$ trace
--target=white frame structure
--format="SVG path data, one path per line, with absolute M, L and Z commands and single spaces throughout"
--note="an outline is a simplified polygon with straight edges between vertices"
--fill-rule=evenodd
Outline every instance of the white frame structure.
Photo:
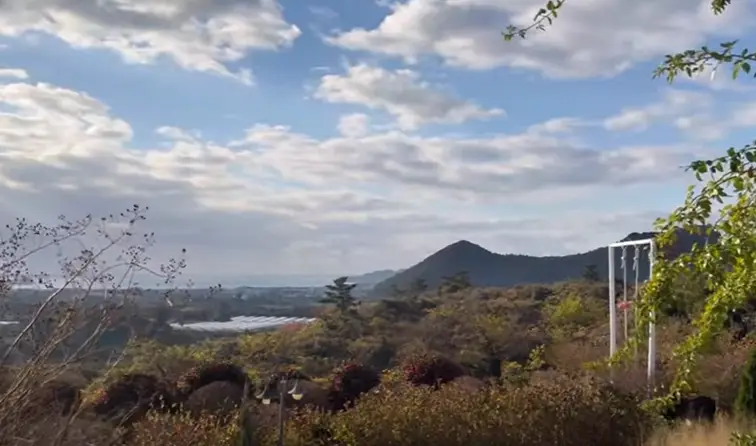
M 653 274 L 654 262 L 656 251 L 656 245 L 654 239 L 644 239 L 638 240 L 613 243 L 608 246 L 609 309 L 610 327 L 610 357 L 613 357 L 617 351 L 617 334 L 618 326 L 616 292 L 615 259 L 615 248 L 621 248 L 629 246 L 633 246 L 635 250 L 642 249 L 643 245 L 649 245 L 649 278 Z M 656 367 L 656 336 L 654 320 L 655 315 L 651 312 L 648 333 L 647 382 L 649 395 L 653 392 L 654 386 Z M 640 267 L 640 261 L 638 267 Z

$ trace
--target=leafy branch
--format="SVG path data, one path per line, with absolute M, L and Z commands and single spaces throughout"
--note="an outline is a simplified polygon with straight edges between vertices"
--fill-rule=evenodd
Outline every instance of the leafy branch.
M 547 4 L 537 12 L 533 19 L 533 23 L 526 27 L 522 28 L 512 25 L 508 25 L 505 32 L 501 33 L 506 41 L 510 41 L 516 36 L 523 39 L 528 35 L 528 33 L 535 30 L 540 31 L 545 31 L 546 26 L 551 26 L 554 20 L 558 18 L 558 12 L 565 3 L 566 0 L 556 0 L 558 1 L 549 0 Z
M 628 340 L 615 357 L 608 359 L 609 364 L 623 361 L 631 357 L 637 346 L 646 342 L 643 328 L 655 322 L 665 303 L 673 302 L 680 293 L 679 283 L 705 283 L 706 289 L 710 291 L 693 321 L 694 332 L 674 349 L 673 356 L 679 365 L 669 397 L 693 390 L 692 371 L 701 351 L 722 332 L 729 312 L 744 305 L 756 292 L 756 141 L 739 149 L 729 148 L 725 154 L 713 159 L 692 161 L 686 170 L 694 173 L 698 184 L 689 186 L 685 201 L 668 216 L 656 221 L 658 251 L 652 276 L 645 284 L 635 309 L 639 330 Z M 756 54 L 745 48 L 738 48 L 739 41 L 722 42 L 717 50 L 708 46 L 667 55 L 653 73 L 653 78 L 664 77 L 670 84 L 680 75 L 695 76 L 713 67 L 712 76 L 723 64 L 731 67 L 733 80 L 742 74 L 751 75 Z M 504 36 L 504 40 L 511 40 L 516 36 L 524 39 L 533 30 L 543 31 L 558 17 L 557 12 L 564 6 L 565 0 L 556 3 L 550 2 L 536 14 L 531 25 L 523 28 L 508 26 Z M 681 231 L 706 236 L 706 242 L 674 258 L 665 253 L 665 248 L 672 247 Z M 715 15 L 723 14 L 732 0 L 712 0 L 711 9 Z M 715 234 L 717 238 L 716 243 L 708 243 Z

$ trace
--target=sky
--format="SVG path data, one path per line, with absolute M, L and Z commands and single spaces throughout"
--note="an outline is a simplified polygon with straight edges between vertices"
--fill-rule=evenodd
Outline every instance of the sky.
M 542 0 L 348 0 L 6 0 L 0 4 L 0 222 L 20 217 L 49 223 L 61 214 L 74 218 L 115 214 L 135 204 L 150 208 L 138 230 L 156 233 L 151 255 L 155 263 L 186 250 L 187 274 L 197 283 L 250 284 L 316 282 L 341 275 L 408 267 L 447 245 L 463 238 L 500 253 L 559 255 L 590 250 L 652 227 L 655 218 L 669 213 L 683 198 L 691 178 L 680 166 L 750 141 L 749 129 L 756 123 L 756 84 L 749 79 L 734 81 L 725 71 L 669 83 L 650 75 L 665 54 L 726 40 L 754 40 L 754 1 L 735 2 L 724 15 L 714 17 L 706 0 L 569 0 L 552 28 L 523 40 L 504 42 L 500 34 L 509 23 L 528 25 Z

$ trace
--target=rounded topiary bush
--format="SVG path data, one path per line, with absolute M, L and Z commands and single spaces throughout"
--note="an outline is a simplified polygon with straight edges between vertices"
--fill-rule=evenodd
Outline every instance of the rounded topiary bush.
M 100 391 L 95 400 L 91 403 L 90 408 L 96 415 L 112 420 L 117 421 L 121 424 L 130 424 L 142 418 L 150 409 L 165 410 L 172 409 L 174 402 L 174 397 L 168 385 L 154 376 L 140 373 L 131 373 L 120 377 Z
M 380 384 L 381 380 L 378 372 L 371 368 L 362 364 L 349 362 L 343 365 L 334 370 L 328 394 L 329 403 L 332 410 L 341 410 L 353 404 L 356 399 L 361 395 L 371 390 Z
M 405 361 L 402 367 L 406 380 L 413 385 L 420 386 L 420 385 L 429 386 L 436 388 L 441 385 L 452 381 L 461 376 L 465 375 L 464 369 L 457 363 L 443 356 L 434 354 L 420 354 L 409 358 Z
M 176 384 L 177 391 L 179 398 L 183 400 L 187 398 L 195 391 L 212 383 L 220 381 L 232 383 L 242 388 L 250 381 L 248 376 L 242 368 L 232 363 L 226 362 L 211 363 L 203 364 L 194 367 L 180 377 Z
M 201 387 L 190 394 L 182 406 L 191 416 L 198 417 L 209 414 L 223 420 L 227 420 L 230 415 L 231 417 L 241 405 L 244 398 L 244 388 L 233 382 L 225 381 L 216 381 Z

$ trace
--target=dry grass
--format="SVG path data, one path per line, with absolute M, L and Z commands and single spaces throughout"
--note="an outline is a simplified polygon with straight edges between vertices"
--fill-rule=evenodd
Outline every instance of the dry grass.
M 681 425 L 674 428 L 657 430 L 646 446 L 729 446 L 731 442 L 732 433 L 748 430 L 745 426 L 740 425 L 729 419 L 720 417 L 713 425 L 697 424 L 691 426 Z
M 238 429 L 233 422 L 224 422 L 209 414 L 202 417 L 192 417 L 187 414 L 176 415 L 160 414 L 150 414 L 136 426 L 131 437 L 128 442 L 129 446 L 214 446 L 232 446 L 237 443 Z

